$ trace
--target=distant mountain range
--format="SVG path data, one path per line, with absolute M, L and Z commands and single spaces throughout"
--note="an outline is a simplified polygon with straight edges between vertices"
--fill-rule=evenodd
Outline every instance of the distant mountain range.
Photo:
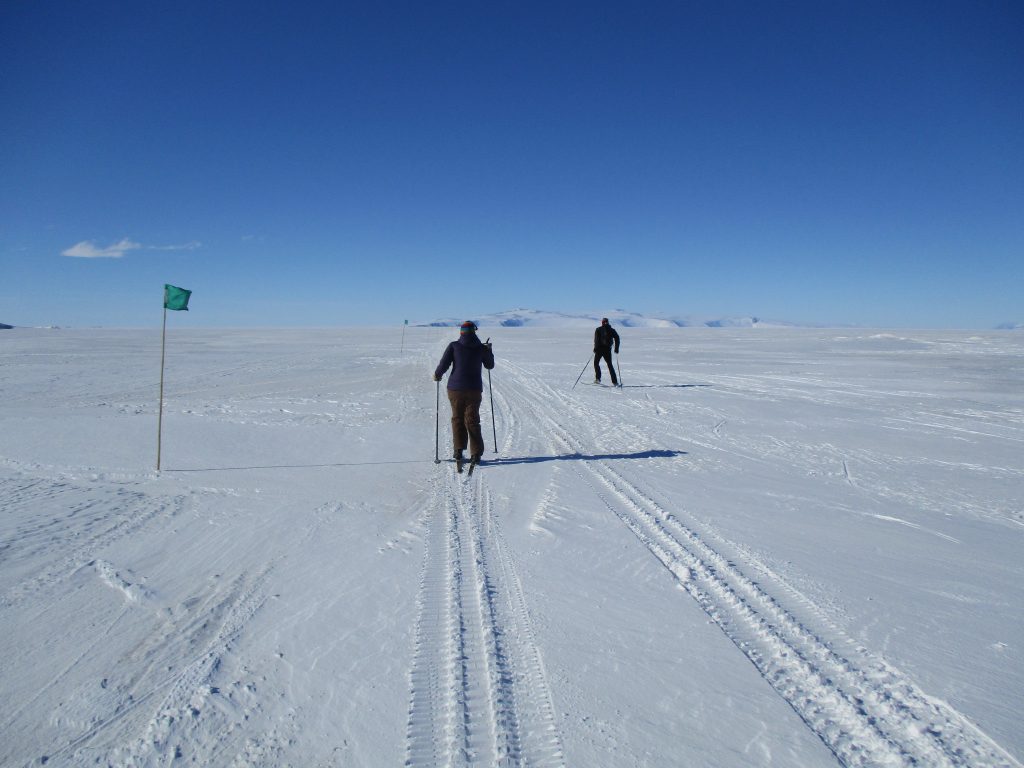
M 648 328 L 706 327 L 713 328 L 765 328 L 806 327 L 797 324 L 760 318 L 753 316 L 702 317 L 694 316 L 651 316 L 619 309 L 603 312 L 575 314 L 521 308 L 470 318 L 449 318 L 416 324 L 422 326 L 447 327 L 457 326 L 467 319 L 471 319 L 481 327 L 553 327 L 562 328 L 583 327 L 592 328 L 600 323 L 601 318 L 608 317 L 613 326 Z
M 574 314 L 523 308 L 469 318 L 450 318 L 411 324 L 420 327 L 458 327 L 465 319 L 471 319 L 481 327 L 592 328 L 599 324 L 602 317 L 608 317 L 613 326 L 645 328 L 681 328 L 694 327 L 717 328 L 809 328 L 850 327 L 840 326 L 801 324 L 760 318 L 755 316 L 732 316 L 712 317 L 667 315 L 663 316 L 651 316 L 619 309 L 610 312 Z M 996 330 L 1024 330 L 1024 323 L 1007 322 L 996 326 Z M 0 330 L 12 329 L 16 326 L 0 323 Z M 58 326 L 43 326 L 54 330 Z
M 481 327 L 581 328 L 586 327 L 592 328 L 599 324 L 602 317 L 608 317 L 613 326 L 647 328 L 813 328 L 854 327 L 849 325 L 803 324 L 751 316 L 648 315 L 620 309 L 602 312 L 570 313 L 521 308 L 473 317 L 444 318 L 428 322 L 413 323 L 418 326 L 447 327 L 458 327 L 465 319 L 471 319 Z M 996 330 L 1024 330 L 1024 323 L 1007 322 L 997 326 Z

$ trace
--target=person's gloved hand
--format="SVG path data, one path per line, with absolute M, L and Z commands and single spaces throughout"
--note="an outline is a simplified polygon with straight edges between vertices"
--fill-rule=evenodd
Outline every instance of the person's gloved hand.
M 432 378 L 435 382 L 439 382 L 442 380 L 442 376 L 434 374 Z

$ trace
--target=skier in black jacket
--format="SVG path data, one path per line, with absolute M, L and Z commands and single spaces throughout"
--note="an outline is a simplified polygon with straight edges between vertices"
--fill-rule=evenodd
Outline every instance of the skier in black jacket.
M 619 354 L 620 339 L 618 334 L 610 324 L 608 318 L 602 318 L 600 326 L 595 329 L 594 342 L 594 356 L 595 383 L 601 383 L 601 374 L 600 361 L 604 358 L 609 370 L 613 386 L 618 386 L 618 380 L 615 368 L 612 363 L 611 355 L 613 346 L 615 354 Z

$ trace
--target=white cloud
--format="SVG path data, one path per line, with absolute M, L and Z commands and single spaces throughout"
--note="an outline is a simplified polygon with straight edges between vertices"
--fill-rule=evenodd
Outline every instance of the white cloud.
M 92 241 L 82 241 L 62 252 L 64 256 L 84 258 L 121 258 L 127 251 L 141 249 L 142 245 L 125 238 L 118 242 L 104 248 L 97 248 Z
M 85 258 L 122 258 L 128 251 L 139 250 L 152 250 L 167 251 L 194 250 L 202 246 L 199 241 L 192 241 L 181 245 L 159 246 L 147 246 L 124 238 L 118 242 L 105 247 L 97 247 L 93 241 L 82 241 L 63 251 L 62 256 Z

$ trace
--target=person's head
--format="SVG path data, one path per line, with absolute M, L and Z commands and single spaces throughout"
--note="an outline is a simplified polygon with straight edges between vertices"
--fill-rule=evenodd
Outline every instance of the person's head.
M 608 326 L 609 324 L 609 319 L 606 317 L 601 319 L 601 325 L 604 326 Z
M 477 330 L 477 326 L 473 321 L 467 320 L 462 323 L 460 327 L 460 335 L 474 334 Z

